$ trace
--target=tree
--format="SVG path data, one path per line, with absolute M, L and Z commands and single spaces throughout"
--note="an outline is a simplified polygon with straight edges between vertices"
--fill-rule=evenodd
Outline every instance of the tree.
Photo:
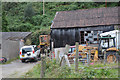
M 31 21 L 30 20 L 34 14 L 34 10 L 32 6 L 32 4 L 28 4 L 26 8 L 25 7 L 24 16 L 25 20 Z
M 3 12 L 2 17 L 2 32 L 8 32 L 9 30 L 7 26 L 8 26 L 8 21 L 7 21 L 5 16 L 5 12 Z
M 2 3 L 3 10 L 8 11 L 13 8 L 17 6 L 19 4 L 16 2 L 6 2 Z
M 9 28 L 10 31 L 13 31 L 24 32 L 30 31 L 32 29 L 33 25 L 29 23 L 22 23 L 20 24 Z

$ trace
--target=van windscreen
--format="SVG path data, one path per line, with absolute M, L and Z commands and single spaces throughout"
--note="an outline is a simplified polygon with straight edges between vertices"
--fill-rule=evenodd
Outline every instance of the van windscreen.
M 32 48 L 23 48 L 22 51 L 23 54 L 28 52 L 32 52 Z

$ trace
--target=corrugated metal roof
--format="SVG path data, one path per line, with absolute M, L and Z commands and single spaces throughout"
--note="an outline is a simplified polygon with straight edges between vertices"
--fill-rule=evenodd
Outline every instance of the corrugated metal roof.
M 53 21 L 51 28 L 60 28 L 75 27 L 84 27 L 91 26 L 104 25 L 119 24 L 120 24 L 118 19 L 120 18 L 118 15 L 119 15 L 118 9 L 120 9 L 120 7 L 109 7 L 105 8 L 106 7 L 102 8 L 98 8 L 90 9 L 85 9 L 70 11 L 63 11 L 57 12 L 57 13 Z
M 2 39 L 5 40 L 18 40 L 23 39 L 32 33 L 33 32 L 0 32 L 1 35 L 2 33 Z

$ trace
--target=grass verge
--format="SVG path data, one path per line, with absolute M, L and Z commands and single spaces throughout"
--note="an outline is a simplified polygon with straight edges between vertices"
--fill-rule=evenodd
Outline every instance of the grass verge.
M 109 64 L 103 65 L 105 64 L 99 64 L 97 63 L 93 65 L 91 65 L 88 67 L 85 65 L 83 65 L 79 63 L 79 67 L 77 72 L 75 72 L 74 65 L 71 65 L 70 69 L 68 66 L 62 67 L 60 67 L 58 63 L 57 64 L 56 60 L 50 61 L 48 58 L 46 61 L 46 66 L 45 77 L 43 78 L 118 78 L 118 68 L 105 68 L 108 67 L 118 66 L 118 64 L 116 63 Z M 40 73 L 41 69 L 40 71 L 41 67 L 41 63 L 39 64 L 37 64 L 33 69 L 26 73 L 27 74 L 21 77 L 28 78 L 40 78 Z M 104 68 L 101 68 L 102 67 Z

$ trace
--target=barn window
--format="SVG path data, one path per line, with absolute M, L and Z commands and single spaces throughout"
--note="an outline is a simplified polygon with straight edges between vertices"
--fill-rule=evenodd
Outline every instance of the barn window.
M 91 33 L 91 31 L 86 31 L 87 33 Z
M 85 35 L 86 36 L 88 36 L 87 32 Z
M 94 41 L 97 41 L 97 38 L 94 38 Z
M 85 37 L 84 31 L 80 31 L 80 42 L 81 44 L 85 44 L 84 35 Z
M 98 36 L 97 33 L 100 31 L 95 30 L 97 31 L 80 31 L 80 43 L 82 44 L 86 44 L 86 41 L 89 41 L 89 43 L 94 44 L 95 43 L 96 45 Z

